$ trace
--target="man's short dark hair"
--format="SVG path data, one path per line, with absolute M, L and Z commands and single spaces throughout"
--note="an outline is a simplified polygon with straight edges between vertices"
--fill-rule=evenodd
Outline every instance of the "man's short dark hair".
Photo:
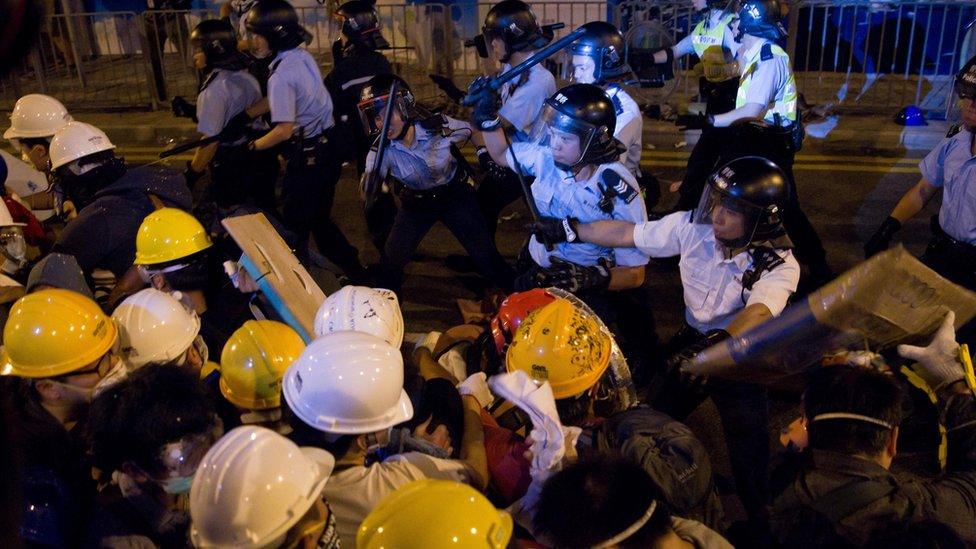
M 636 464 L 626 459 L 602 457 L 597 459 L 581 461 L 564 469 L 547 480 L 543 487 L 533 521 L 534 530 L 547 544 L 556 548 L 589 547 L 605 542 L 620 534 L 642 519 L 653 501 L 658 501 L 655 511 L 640 530 L 616 545 L 623 548 L 651 547 L 656 540 L 666 535 L 670 527 L 671 518 L 665 504 L 661 503 L 654 484 L 646 472 Z
M 159 455 L 162 447 L 187 436 L 207 433 L 214 427 L 215 409 L 202 384 L 189 370 L 173 365 L 149 365 L 132 372 L 129 376 L 106 390 L 95 398 L 90 409 L 87 426 L 93 464 L 105 471 L 119 470 L 124 462 L 131 462 L 148 472 L 160 469 Z
M 891 430 L 867 421 L 852 419 L 834 419 L 814 421 L 815 417 L 821 414 L 841 412 L 862 415 L 882 421 L 892 426 L 898 426 L 902 418 L 902 391 L 893 377 L 878 372 L 850 366 L 837 366 L 820 369 L 811 376 L 803 398 L 810 448 L 854 455 L 861 454 L 872 456 L 880 454 L 890 441 Z
M 592 400 L 591 392 L 588 390 L 583 393 L 574 397 L 570 397 L 559 399 L 555 401 L 556 407 L 561 423 L 568 426 L 580 426 L 589 418 Z

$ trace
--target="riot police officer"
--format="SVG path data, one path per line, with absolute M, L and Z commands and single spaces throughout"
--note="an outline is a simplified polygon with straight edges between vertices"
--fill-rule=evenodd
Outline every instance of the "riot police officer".
M 190 34 L 194 63 L 204 76 L 196 102 L 197 129 L 204 137 L 223 136 L 220 140 L 197 149 L 184 174 L 191 188 L 206 169 L 210 167 L 212 184 L 211 197 L 219 207 L 225 208 L 250 201 L 270 214 L 276 211 L 274 190 L 279 166 L 275 154 L 264 151 L 249 154 L 245 146 L 248 140 L 247 133 L 267 130 L 262 121 L 255 121 L 239 129 L 229 127 L 232 120 L 248 107 L 263 99 L 257 79 L 246 71 L 245 58 L 237 50 L 237 37 L 230 23 L 225 20 L 203 20 Z
M 341 35 L 333 45 L 333 69 L 325 78 L 325 84 L 335 103 L 337 130 L 345 137 L 341 139 L 342 157 L 345 161 L 354 162 L 360 177 L 365 169 L 365 159 L 373 140 L 363 128 L 357 107 L 363 87 L 373 76 L 394 73 L 387 57 L 378 51 L 388 48 L 389 44 L 382 34 L 380 25 L 374 5 L 366 0 L 351 0 L 338 7 L 337 15 L 342 18 Z M 377 197 L 375 204 L 366 213 L 366 223 L 373 242 L 382 257 L 386 240 L 396 214 L 396 206 L 392 196 L 387 192 Z
M 932 238 L 921 259 L 926 265 L 957 284 L 976 291 L 976 205 L 972 198 L 976 188 L 976 87 L 976 56 L 968 61 L 955 77 L 954 90 L 958 97 L 962 118 L 962 125 L 957 127 L 928 154 L 919 165 L 923 178 L 903 196 L 894 209 L 865 245 L 864 250 L 868 257 L 888 247 L 891 239 L 904 223 L 919 213 L 939 190 L 943 189 L 943 198 L 938 217 L 932 219 Z
M 491 8 L 486 16 L 482 32 L 475 40 L 481 55 L 501 63 L 501 74 L 523 61 L 552 40 L 552 33 L 541 27 L 530 7 L 520 0 L 503 0 Z M 525 142 L 529 140 L 538 121 L 544 103 L 556 90 L 555 77 L 541 64 L 537 64 L 514 81 L 504 84 L 500 90 L 501 108 L 497 111 L 503 121 L 504 127 L 512 142 Z M 493 160 L 487 148 L 479 147 L 477 152 L 480 165 L 489 176 L 478 189 L 478 199 L 490 230 L 494 235 L 498 217 L 503 208 L 522 196 L 521 186 L 513 171 L 501 169 Z M 480 138 L 476 136 L 475 143 L 480 142 Z
M 396 75 L 375 76 L 363 88 L 359 105 L 363 125 L 374 136 L 381 132 L 386 105 L 392 101 L 393 109 L 387 134 L 388 140 L 382 166 L 375 166 L 379 151 L 371 150 L 366 159 L 367 175 L 376 169 L 382 180 L 390 176 L 399 199 L 399 208 L 380 263 L 380 272 L 384 286 L 398 291 L 402 283 L 403 270 L 425 235 L 436 222 L 443 222 L 466 250 L 481 273 L 507 292 L 512 290 L 514 272 L 497 250 L 478 207 L 473 190 L 468 183 L 469 173 L 455 145 L 470 140 L 471 129 L 468 124 L 446 116 L 425 114 L 415 102 L 409 86 Z M 389 94 L 394 80 L 399 84 L 393 99 Z
M 248 150 L 261 151 L 288 142 L 284 148 L 287 164 L 282 182 L 283 220 L 286 228 L 295 233 L 301 241 L 298 255 L 305 256 L 308 234 L 312 234 L 320 251 L 353 279 L 363 279 L 366 275 L 357 251 L 330 217 L 337 182 L 341 171 L 341 162 L 336 159 L 332 100 L 324 85 L 317 64 L 311 54 L 300 46 L 311 39 L 311 35 L 299 24 L 298 14 L 286 0 L 265 0 L 254 6 L 248 13 L 245 24 L 254 42 L 275 52 L 268 84 L 267 102 L 273 126 L 269 132 L 247 144 Z
M 542 220 L 536 227 L 537 234 L 551 241 L 579 242 L 610 247 L 635 247 L 642 253 L 655 257 L 681 256 L 679 266 L 685 305 L 685 324 L 667 345 L 674 356 L 666 371 L 660 373 L 648 392 L 649 405 L 681 421 L 709 394 L 718 407 L 739 495 L 751 519 L 759 522 L 764 518 L 768 495 L 766 476 L 769 455 L 767 395 L 761 385 L 712 379 L 704 386 L 682 379 L 679 369 L 681 361 L 728 337 L 741 334 L 783 311 L 799 280 L 800 270 L 781 220 L 790 203 L 789 177 L 768 159 L 744 156 L 725 165 L 711 175 L 695 210 L 671 213 L 659 220 L 636 224 L 620 221 L 602 221 L 586 224 L 571 218 Z
M 737 0 L 693 0 L 693 6 L 702 15 L 702 19 L 686 37 L 673 46 L 656 51 L 653 55 L 653 59 L 656 64 L 663 65 L 666 73 L 672 77 L 674 59 L 693 53 L 700 59 L 702 74 L 699 80 L 700 99 L 706 103 L 706 114 L 717 114 L 727 112 L 734 108 L 739 76 L 738 68 L 733 58 L 739 46 L 731 27 L 736 16 L 734 8 Z
M 485 97 L 475 105 L 473 115 L 495 162 L 507 167 L 512 167 L 536 178 L 531 187 L 533 201 L 541 216 L 558 217 L 574 216 L 590 220 L 617 219 L 641 222 L 648 218 L 634 175 L 618 161 L 624 147 L 612 134 L 617 123 L 612 101 L 600 87 L 589 84 L 573 84 L 558 91 L 545 102 L 540 126 L 546 134 L 546 144 L 527 142 L 506 143 L 492 97 Z M 647 255 L 631 247 L 555 244 L 532 236 L 518 268 L 520 275 L 515 289 L 556 286 L 579 295 L 608 323 L 613 321 L 606 298 L 606 291 L 634 288 L 643 283 Z
M 793 169 L 795 155 L 802 145 L 803 133 L 797 110 L 797 92 L 788 54 L 774 42 L 786 36 L 777 0 L 745 0 L 740 8 L 736 38 L 742 43 L 737 59 L 741 74 L 736 100 L 736 108 L 726 113 L 687 115 L 678 116 L 677 124 L 688 129 L 705 129 L 691 154 L 688 172 L 681 186 L 680 209 L 687 209 L 695 205 L 692 197 L 699 196 L 709 173 L 730 160 L 744 156 L 755 155 L 770 159 L 785 172 L 790 180 L 790 207 L 786 209 L 783 222 L 794 244 L 797 259 L 808 269 L 804 289 L 814 289 L 834 277 L 826 259 L 826 253 L 817 232 L 799 206 Z

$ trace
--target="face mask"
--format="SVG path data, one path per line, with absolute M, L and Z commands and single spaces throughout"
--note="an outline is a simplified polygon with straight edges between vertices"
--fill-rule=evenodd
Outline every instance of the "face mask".
M 96 397 L 104 391 L 126 378 L 129 372 L 129 367 L 124 361 L 119 360 L 106 376 L 99 380 L 93 389 L 93 398 Z
M 191 476 L 179 477 L 173 477 L 169 478 L 164 481 L 159 483 L 162 488 L 167 494 L 178 495 L 186 494 L 190 492 L 191 487 L 194 476 L 190 475 Z
M 387 429 L 385 437 L 379 437 L 374 433 L 366 435 L 365 439 L 367 444 L 366 451 L 367 455 L 371 454 L 381 449 L 389 442 L 392 429 L 392 427 Z

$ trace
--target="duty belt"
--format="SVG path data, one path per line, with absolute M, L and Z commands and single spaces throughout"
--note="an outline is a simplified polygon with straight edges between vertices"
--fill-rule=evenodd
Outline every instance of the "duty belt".
M 428 200 L 433 201 L 442 198 L 457 188 L 457 186 L 466 184 L 467 175 L 463 169 L 458 166 L 451 180 L 447 183 L 430 188 L 421 190 L 417 190 L 411 189 L 398 180 L 395 188 L 396 192 L 403 198 L 411 200 Z
M 947 252 L 952 254 L 959 261 L 971 267 L 976 268 L 976 246 L 954 239 L 943 230 L 938 220 L 938 216 L 931 217 L 931 228 L 933 235 L 931 246 L 937 249 L 942 248 Z

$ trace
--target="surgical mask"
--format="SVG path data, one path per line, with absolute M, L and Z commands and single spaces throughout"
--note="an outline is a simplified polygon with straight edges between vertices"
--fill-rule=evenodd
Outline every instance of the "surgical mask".
M 113 386 L 127 377 L 130 369 L 127 363 L 119 359 L 109 372 L 101 379 L 97 382 L 93 389 L 93 398 L 96 397 L 107 389 Z
M 180 495 L 189 493 L 193 482 L 194 475 L 178 477 L 169 478 L 159 483 L 159 484 L 166 494 L 176 495 Z

